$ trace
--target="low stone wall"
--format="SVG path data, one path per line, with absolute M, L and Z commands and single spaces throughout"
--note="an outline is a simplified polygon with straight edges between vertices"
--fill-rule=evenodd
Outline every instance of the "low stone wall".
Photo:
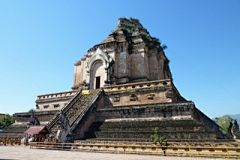
M 76 94 L 79 91 L 76 90 L 72 91 L 62 92 L 49 94 L 41 95 L 37 96 L 36 105 L 36 112 L 44 111 L 59 110 L 65 106 Z
M 83 141 L 76 143 L 61 143 L 63 144 L 48 142 L 42 143 L 30 142 L 30 148 L 52 149 L 57 150 L 63 150 L 84 152 L 88 151 L 89 152 L 114 153 L 127 154 L 146 154 L 151 155 L 168 156 L 172 156 L 195 157 L 203 157 L 226 158 L 240 158 L 240 145 L 226 146 L 204 146 L 188 145 L 178 146 L 172 145 L 166 146 L 162 146 L 150 144 L 130 144 L 113 142 L 103 143 L 94 143 Z
M 194 116 L 193 114 L 195 109 L 195 107 L 194 103 L 190 101 L 190 102 L 175 103 L 159 104 L 151 104 L 145 105 L 147 104 L 129 106 L 129 105 L 115 107 L 111 107 L 103 106 L 104 107 L 98 106 L 96 109 L 95 113 L 96 117 L 96 121 L 104 121 L 107 119 L 125 118 L 134 119 L 138 120 L 138 118 L 174 118 L 179 119 L 190 118 Z
M 41 125 L 41 122 L 47 122 L 53 118 L 53 116 L 59 111 L 40 111 L 42 112 L 38 111 L 40 112 L 34 112 L 35 117 L 37 117 L 37 118 L 40 122 Z M 32 113 L 27 112 L 23 112 L 21 113 L 17 113 L 13 114 L 14 119 L 15 117 L 15 122 L 24 123 L 29 122 L 30 118 Z

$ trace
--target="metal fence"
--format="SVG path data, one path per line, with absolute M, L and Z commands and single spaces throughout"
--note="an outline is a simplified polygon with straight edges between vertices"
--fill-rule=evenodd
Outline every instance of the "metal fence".
M 0 137 L 0 145 L 13 145 L 11 146 L 16 145 L 21 145 L 21 138 L 23 137 L 19 136 L 3 136 L 5 137 Z

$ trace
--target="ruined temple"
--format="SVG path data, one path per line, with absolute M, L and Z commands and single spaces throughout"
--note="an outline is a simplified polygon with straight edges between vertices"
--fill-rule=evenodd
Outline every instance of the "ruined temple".
M 105 40 L 89 49 L 83 57 L 75 63 L 73 86 L 72 91 L 41 95 L 37 96 L 35 116 L 39 119 L 41 125 L 46 125 L 55 136 L 60 129 L 63 133 L 61 138 L 64 143 L 68 136 L 75 140 L 84 139 L 102 140 L 145 141 L 150 141 L 150 135 L 153 134 L 155 127 L 159 127 L 161 136 L 164 136 L 171 141 L 193 140 L 213 141 L 219 139 L 233 139 L 232 135 L 225 132 L 214 122 L 198 109 L 192 101 L 188 101 L 182 97 L 173 82 L 172 75 L 169 66 L 169 61 L 164 52 L 165 46 L 148 32 L 137 19 L 132 19 L 120 18 L 115 29 Z M 29 113 L 15 113 L 16 124 L 24 124 L 30 117 Z

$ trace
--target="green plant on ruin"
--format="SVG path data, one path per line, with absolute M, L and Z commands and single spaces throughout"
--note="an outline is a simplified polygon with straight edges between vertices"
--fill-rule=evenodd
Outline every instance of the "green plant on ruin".
M 159 39 L 154 37 L 151 38 L 149 35 L 146 35 L 142 34 L 141 37 L 146 44 L 149 49 L 152 49 L 157 48 L 158 52 L 160 52 L 168 48 L 167 47 L 165 44 L 161 45 L 161 43 Z
M 136 27 L 135 25 L 126 24 L 124 28 L 125 28 L 131 33 L 133 33 L 135 31 Z
M 129 97 L 130 96 L 131 97 L 135 97 L 135 94 L 134 93 L 130 93 Z
M 125 17 L 121 17 L 117 20 L 122 20 L 127 19 Z
M 167 57 L 164 61 L 164 64 L 168 65 L 170 61 L 169 60 Z
M 167 137 L 161 136 L 158 135 L 159 129 L 157 126 L 154 130 L 154 134 L 150 136 L 150 137 L 152 141 L 156 146 L 157 142 L 161 145 L 159 146 L 168 146 L 168 142 L 166 138 Z M 164 149 L 166 149 L 165 147 Z
M 131 21 L 135 21 L 139 23 L 139 19 L 134 18 L 131 17 L 129 18 Z
M 153 90 L 157 89 L 157 86 L 155 85 L 153 86 L 152 87 Z
M 112 94 L 109 92 L 108 91 L 106 95 L 109 96 Z
M 133 47 L 133 42 L 131 38 L 128 33 L 128 29 L 126 27 L 122 27 L 121 29 L 126 37 L 126 39 L 128 43 L 128 49 L 129 55 L 132 51 Z
M 112 33 L 114 35 L 116 35 L 118 32 L 118 30 L 113 30 Z
M 164 86 L 160 86 L 161 89 L 166 89 L 166 87 Z
M 141 34 L 141 36 L 144 42 L 145 41 L 147 44 L 149 42 L 150 38 L 150 36 L 148 35 Z
M 168 47 L 164 44 L 161 46 L 162 50 L 166 50 L 167 48 Z
M 126 36 L 128 33 L 127 28 L 123 27 L 121 27 L 121 29 Z
M 129 39 L 127 40 L 128 44 L 128 50 L 129 54 L 132 52 L 133 48 L 133 43 L 131 39 Z
M 131 30 L 131 32 L 134 32 L 136 28 L 134 27 L 132 27 Z
M 161 43 L 159 39 L 154 37 L 152 39 L 152 45 L 156 47 L 160 46 Z

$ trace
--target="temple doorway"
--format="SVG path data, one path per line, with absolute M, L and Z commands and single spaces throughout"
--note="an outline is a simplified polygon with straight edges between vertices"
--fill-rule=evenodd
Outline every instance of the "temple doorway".
M 96 88 L 95 86 L 96 89 L 100 88 L 100 76 L 98 77 L 96 77 Z
M 104 79 L 103 79 L 105 74 L 105 70 L 103 64 L 101 60 L 96 61 L 93 65 L 92 68 L 90 75 L 91 75 L 90 78 L 90 89 L 96 89 L 100 88 L 104 86 Z

